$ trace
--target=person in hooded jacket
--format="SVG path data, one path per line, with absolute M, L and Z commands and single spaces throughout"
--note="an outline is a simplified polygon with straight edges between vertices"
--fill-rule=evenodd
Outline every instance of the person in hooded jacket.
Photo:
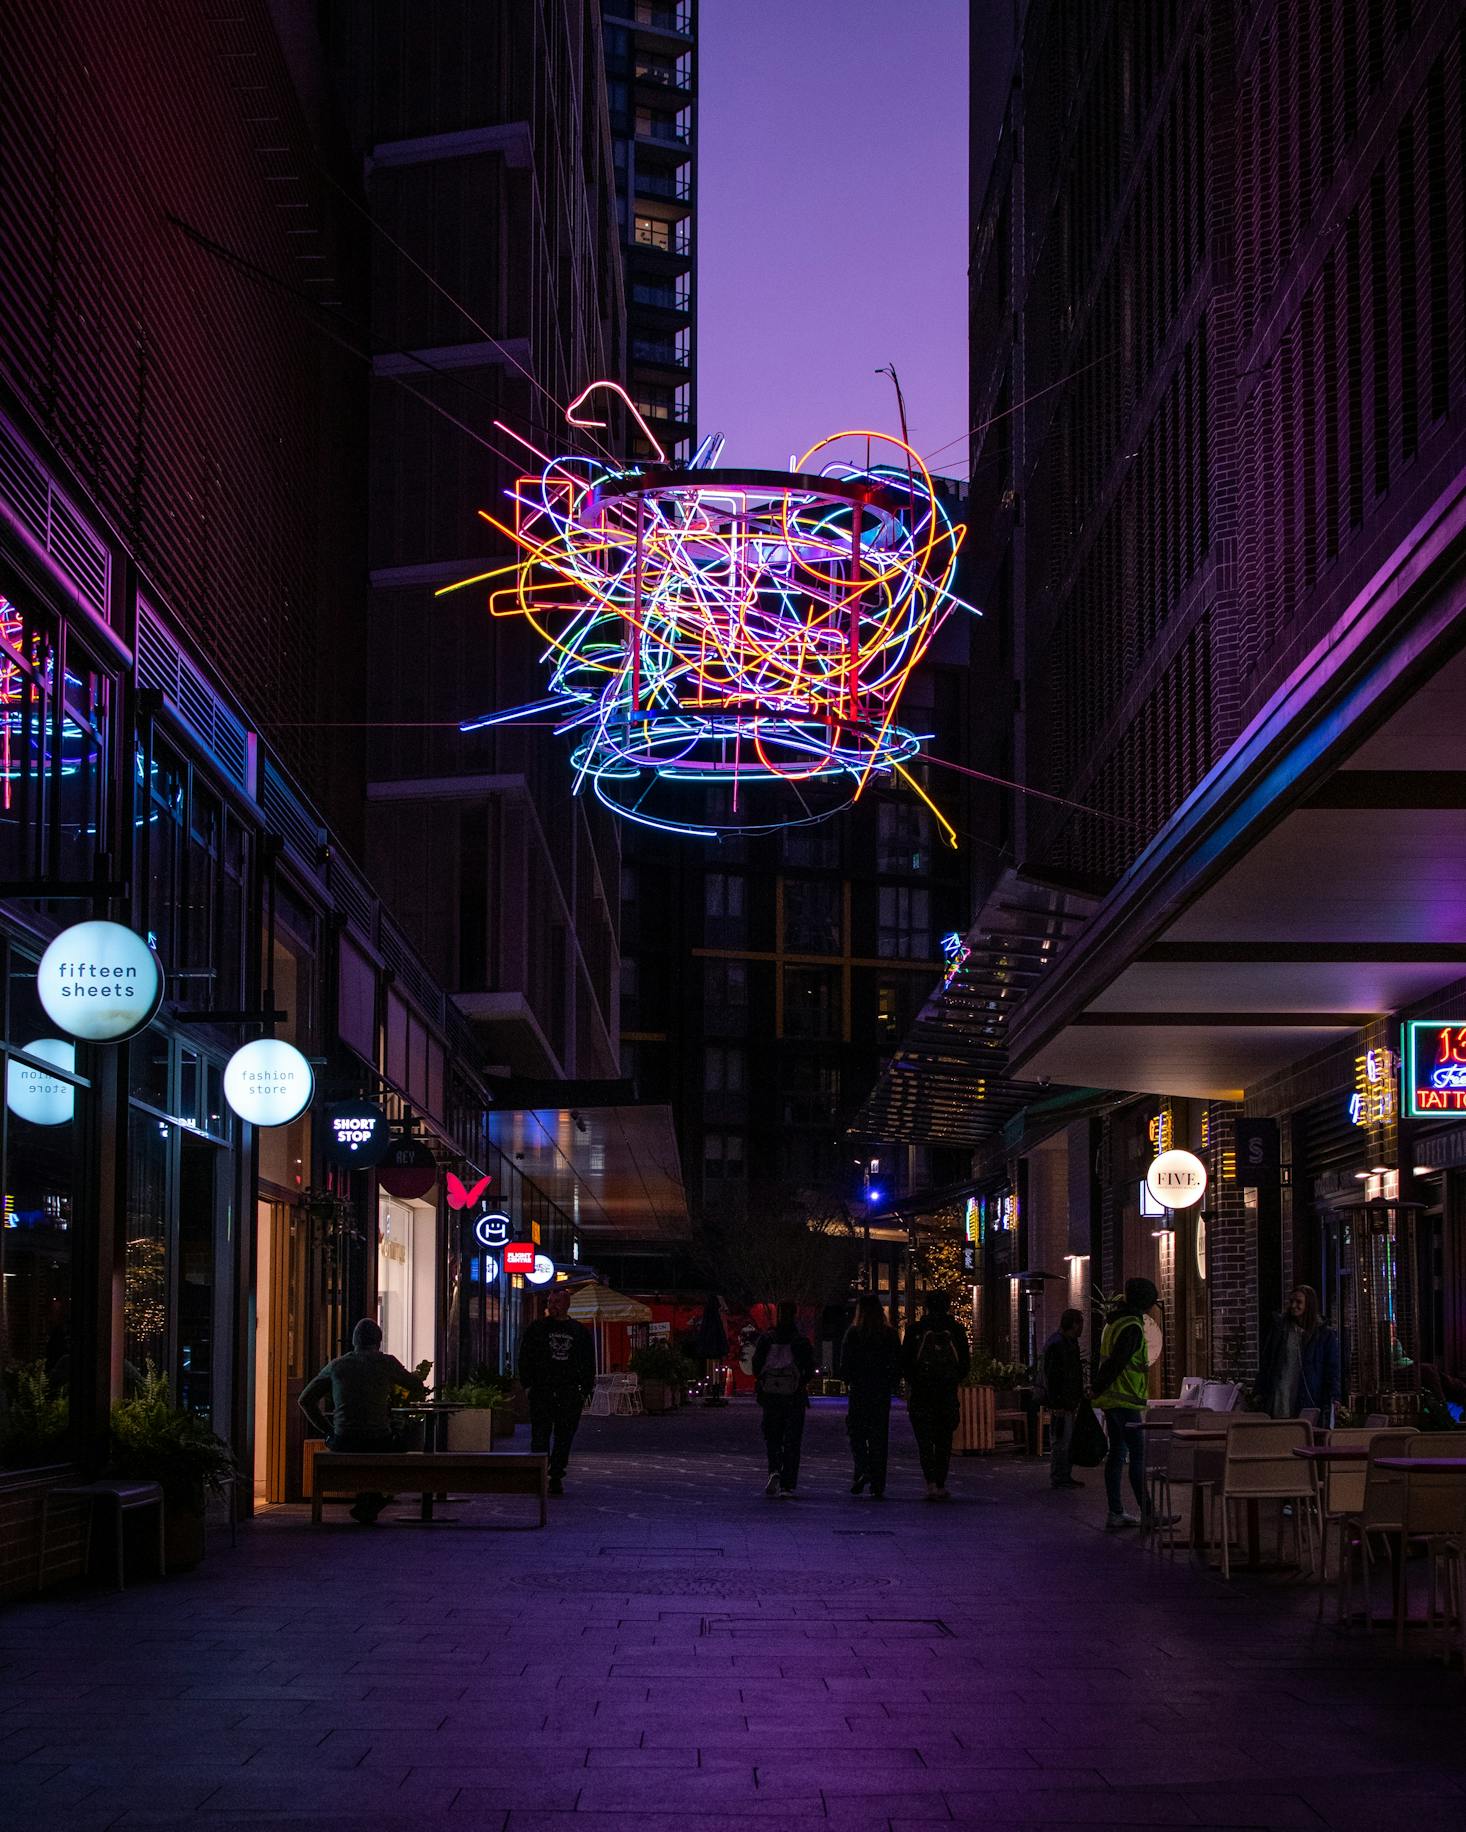
M 519 1347 L 518 1378 L 528 1392 L 532 1451 L 548 1454 L 548 1493 L 562 1495 L 571 1447 L 583 1410 L 595 1387 L 595 1350 L 591 1332 L 569 1314 L 569 1288 L 552 1286 L 545 1297 L 545 1313 L 524 1331 Z
M 851 1494 L 861 1494 L 868 1483 L 874 1499 L 884 1497 L 888 1457 L 890 1404 L 902 1375 L 900 1339 L 877 1296 L 867 1293 L 858 1300 L 855 1320 L 843 1339 L 839 1376 L 848 1388 L 847 1430 L 854 1460 Z
M 1331 1426 L 1334 1407 L 1341 1395 L 1341 1356 L 1339 1336 L 1322 1317 L 1317 1293 L 1310 1285 L 1297 1285 L 1291 1293 L 1286 1311 L 1274 1318 L 1263 1348 L 1257 1385 L 1261 1405 L 1274 1419 L 1295 1419 L 1306 1410 L 1316 1410 L 1323 1429 Z
M 767 1455 L 768 1477 L 764 1494 L 791 1500 L 797 1484 L 809 1382 L 815 1370 L 813 1346 L 798 1330 L 796 1305 L 788 1300 L 778 1305 L 774 1329 L 760 1337 L 753 1357 L 753 1372 L 757 1382 L 756 1396 L 762 1412 L 762 1431 Z
M 946 1487 L 953 1440 L 959 1418 L 958 1388 L 970 1369 L 971 1355 L 966 1332 L 952 1314 L 949 1294 L 940 1290 L 927 1293 L 923 1316 L 908 1326 L 902 1345 L 902 1365 L 907 1387 L 907 1406 L 927 1486 L 926 1500 L 939 1502 L 952 1499 Z

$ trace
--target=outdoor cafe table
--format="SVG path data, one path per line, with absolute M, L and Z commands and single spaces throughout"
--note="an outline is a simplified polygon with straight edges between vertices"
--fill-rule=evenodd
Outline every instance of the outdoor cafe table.
M 408 1420 L 417 1419 L 422 1420 L 424 1437 L 423 1450 L 428 1452 L 446 1449 L 447 1418 L 465 1408 L 459 1405 L 442 1402 L 427 1402 L 392 1409 L 394 1417 Z M 443 1517 L 434 1516 L 434 1495 L 430 1492 L 424 1492 L 421 1497 L 419 1515 L 397 1518 L 429 1524 L 437 1524 Z M 446 1495 L 440 1495 L 437 1499 L 446 1500 Z
M 1376 1459 L 1376 1467 L 1409 1474 L 1450 1475 L 1466 1476 L 1466 1458 L 1434 1457 L 1421 1456 L 1417 1457 L 1382 1457 Z
M 1342 1445 L 1316 1444 L 1294 1448 L 1291 1454 L 1295 1457 L 1313 1463 L 1335 1463 L 1364 1462 L 1368 1460 L 1369 1445 Z

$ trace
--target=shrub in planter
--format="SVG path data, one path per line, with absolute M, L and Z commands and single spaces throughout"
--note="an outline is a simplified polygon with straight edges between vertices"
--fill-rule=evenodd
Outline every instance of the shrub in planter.
M 198 1416 L 174 1405 L 165 1377 L 150 1364 L 138 1392 L 113 1404 L 111 1419 L 111 1452 L 107 1472 L 116 1477 L 159 1482 L 164 1496 L 166 1558 L 170 1569 L 199 1563 L 204 1551 L 204 1510 L 207 1493 L 222 1495 L 237 1472 L 229 1448 Z
M 514 1429 L 510 1383 L 477 1371 L 465 1383 L 440 1389 L 436 1396 L 445 1402 L 461 1406 L 465 1410 L 449 1416 L 447 1430 L 448 1448 L 452 1450 L 488 1450 L 494 1439 L 512 1435 Z
M 12 1469 L 37 1466 L 64 1460 L 68 1410 L 65 1384 L 54 1381 L 41 1360 L 33 1363 L 13 1365 L 0 1376 L 0 1466 Z
M 667 1343 L 652 1343 L 645 1347 L 634 1350 L 629 1359 L 629 1370 L 638 1376 L 641 1383 L 643 1402 L 648 1412 L 663 1412 L 671 1409 L 677 1393 L 689 1377 L 688 1365 L 679 1353 Z

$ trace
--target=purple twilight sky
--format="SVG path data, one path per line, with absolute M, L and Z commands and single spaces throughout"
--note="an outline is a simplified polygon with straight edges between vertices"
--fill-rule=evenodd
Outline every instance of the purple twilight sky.
M 852 426 L 899 432 L 894 391 L 879 367 L 894 362 L 905 394 L 913 443 L 923 456 L 966 432 L 966 276 L 968 232 L 968 0 L 702 0 L 699 25 L 699 433 L 725 432 L 724 464 L 783 466 L 823 436 Z M 977 80 L 994 93 L 980 98 L 995 127 L 1007 69 L 1009 0 L 978 0 L 994 13 L 995 61 L 979 60 Z M 966 472 L 966 445 L 957 442 L 936 461 L 949 475 Z

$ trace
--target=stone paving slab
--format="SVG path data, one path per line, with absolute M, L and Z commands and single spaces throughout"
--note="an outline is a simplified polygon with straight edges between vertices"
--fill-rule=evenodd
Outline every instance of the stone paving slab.
M 460 1524 L 423 1534 L 398 1526 L 308 1528 L 302 1509 L 272 1510 L 190 1574 L 116 1594 L 87 1591 L 14 1606 L 0 1620 L 0 1827 L 10 1832 L 131 1832 L 132 1827 L 227 1832 L 274 1825 L 349 1832 L 917 1832 L 917 1828 L 1226 1828 L 1423 1832 L 1466 1825 L 1466 1681 L 1383 1632 L 1367 1640 L 1315 1622 L 1312 1589 L 1284 1576 L 1240 1575 L 1229 1585 L 1189 1560 L 1154 1560 L 1130 1537 L 1103 1534 L 1100 1485 L 1056 1496 L 1041 1465 L 1013 1458 L 958 1461 L 951 1507 L 925 1505 L 904 1419 L 897 1413 L 889 1500 L 850 1498 L 841 1406 L 815 1403 L 798 1501 L 765 1500 L 754 1408 L 587 1422 L 548 1532 L 500 1535 L 473 1529 L 496 1504 L 454 1504 Z

